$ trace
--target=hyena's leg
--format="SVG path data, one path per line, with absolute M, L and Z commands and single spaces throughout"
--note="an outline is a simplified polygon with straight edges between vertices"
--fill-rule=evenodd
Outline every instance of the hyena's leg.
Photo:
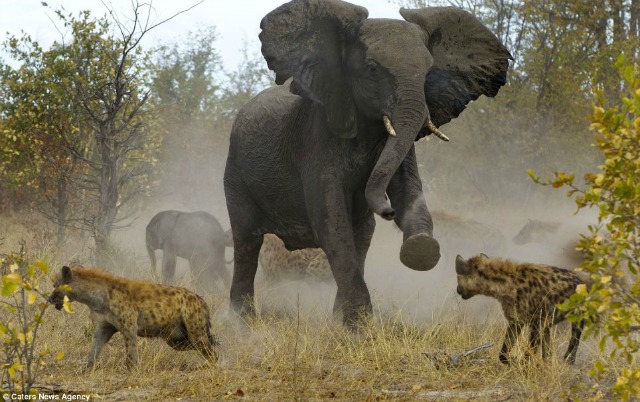
M 202 353 L 204 357 L 215 363 L 218 359 L 217 353 L 214 348 L 215 344 L 214 338 L 211 334 L 210 325 L 208 314 L 195 314 L 187 319 L 184 319 L 185 325 L 190 342 L 192 346 Z
M 542 353 L 542 357 L 545 361 L 550 356 L 551 346 L 551 336 L 550 331 L 551 329 L 549 325 L 545 325 L 542 330 L 541 333 L 542 340 L 541 345 Z
M 572 323 L 571 328 L 572 329 L 570 342 L 566 353 L 564 359 L 570 364 L 574 364 L 575 362 L 577 351 L 579 345 L 582 332 L 584 325 L 584 319 L 578 323 Z
M 526 352 L 527 357 L 530 357 L 530 354 L 534 354 L 536 353 L 541 342 L 541 323 L 537 320 L 533 320 L 530 324 L 530 332 L 529 343 L 530 351 Z
M 522 330 L 523 326 L 521 323 L 514 321 L 510 321 L 508 326 L 503 345 L 501 349 L 499 357 L 500 361 L 504 364 L 509 364 L 509 360 L 508 356 L 509 352 L 516 341 L 518 337 Z
M 95 330 L 94 330 L 92 347 L 89 355 L 87 367 L 92 368 L 101 351 L 103 347 L 111 338 L 117 331 L 115 327 L 108 323 L 105 322 L 95 325 Z
M 137 314 L 131 313 L 125 314 L 125 318 L 121 318 L 121 332 L 124 338 L 126 348 L 127 352 L 127 366 L 131 368 L 137 365 L 138 358 L 137 349 L 137 335 L 138 331 L 137 320 Z

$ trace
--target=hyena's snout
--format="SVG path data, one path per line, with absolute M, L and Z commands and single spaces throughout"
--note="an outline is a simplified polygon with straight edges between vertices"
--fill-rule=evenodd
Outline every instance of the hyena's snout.
M 48 299 L 48 303 L 53 304 L 54 306 L 57 310 L 61 310 L 63 308 L 64 298 L 61 292 L 55 291 L 50 295 Z
M 465 300 L 466 300 L 472 297 L 474 295 L 470 292 L 469 292 L 465 289 L 462 286 L 458 285 L 456 291 L 457 289 L 457 293 Z

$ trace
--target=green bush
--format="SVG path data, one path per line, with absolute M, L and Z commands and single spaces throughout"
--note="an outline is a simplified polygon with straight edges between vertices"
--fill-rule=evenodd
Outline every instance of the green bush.
M 49 306 L 47 293 L 42 290 L 43 283 L 48 283 L 48 265 L 43 260 L 38 260 L 31 264 L 27 261 L 23 244 L 20 252 L 6 255 L 0 255 L 0 266 L 2 270 L 2 280 L 0 290 L 0 378 L 4 387 L 3 392 L 14 393 L 25 395 L 37 392 L 33 387 L 40 369 L 45 366 L 52 355 L 51 351 L 46 345 L 42 348 L 37 347 L 39 335 L 45 313 Z M 59 360 L 63 357 L 63 352 L 54 357 Z
M 591 118 L 591 130 L 595 132 L 595 145 L 604 156 L 604 163 L 598 167 L 598 172 L 585 174 L 586 189 L 574 184 L 574 176 L 566 173 L 556 173 L 554 178 L 543 182 L 530 170 L 529 175 L 538 183 L 555 187 L 570 186 L 569 197 L 574 196 L 578 208 L 598 208 L 598 224 L 588 226 L 589 234 L 581 237 L 578 247 L 587 257 L 579 269 L 590 274 L 592 282 L 589 287 L 582 285 L 571 298 L 561 305 L 561 310 L 569 311 L 569 320 L 576 322 L 585 320 L 585 336 L 597 336 L 601 352 L 608 351 L 607 355 L 610 361 L 619 360 L 621 364 L 612 365 L 601 359 L 596 362 L 590 373 L 594 378 L 613 369 L 617 378 L 612 390 L 619 399 L 626 400 L 640 398 L 640 372 L 637 355 L 639 349 L 638 332 L 640 328 L 640 280 L 638 275 L 640 260 L 640 73 L 637 65 L 630 64 L 621 56 L 616 64 L 625 88 L 620 97 L 620 104 L 610 108 L 602 98 L 598 99 Z

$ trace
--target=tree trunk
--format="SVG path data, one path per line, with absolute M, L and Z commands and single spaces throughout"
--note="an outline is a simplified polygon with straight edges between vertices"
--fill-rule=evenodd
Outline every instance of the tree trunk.
M 109 265 L 110 237 L 116 216 L 118 195 L 118 162 L 117 157 L 114 151 L 115 145 L 111 139 L 113 134 L 107 125 L 100 128 L 100 167 L 99 200 L 98 210 L 94 232 L 94 237 L 96 248 L 96 255 L 98 266 L 108 269 Z
M 631 0 L 630 10 L 629 27 L 629 38 L 632 48 L 632 56 L 634 59 L 640 56 L 639 51 L 640 49 L 638 44 L 638 40 L 640 40 L 640 0 Z
M 65 243 L 66 239 L 67 211 L 68 207 L 67 192 L 67 181 L 65 175 L 63 174 L 58 178 L 56 200 L 56 204 L 57 242 L 57 246 L 60 247 Z

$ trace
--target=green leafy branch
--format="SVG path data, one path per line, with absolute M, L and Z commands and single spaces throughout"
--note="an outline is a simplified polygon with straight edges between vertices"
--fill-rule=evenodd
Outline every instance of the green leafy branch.
M 33 386 L 39 371 L 46 363 L 46 358 L 51 355 L 51 351 L 46 344 L 42 350 L 37 349 L 37 341 L 40 329 L 44 321 L 44 316 L 49 306 L 47 292 L 43 291 L 42 286 L 43 281 L 48 280 L 49 267 L 46 262 L 39 260 L 30 265 L 26 258 L 23 245 L 21 251 L 0 257 L 0 265 L 2 269 L 2 279 L 0 289 L 0 336 L 1 346 L 0 350 L 1 380 L 7 387 L 9 392 L 18 392 L 25 395 L 35 392 Z M 54 357 L 59 360 L 64 357 L 64 353 L 59 353 Z

